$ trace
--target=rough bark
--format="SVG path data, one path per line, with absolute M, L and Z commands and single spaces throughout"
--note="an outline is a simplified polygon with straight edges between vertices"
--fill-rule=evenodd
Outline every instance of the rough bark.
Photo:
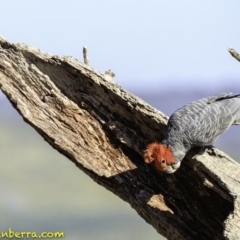
M 24 119 L 28 123 L 53 147 L 72 161 L 82 170 L 97 182 L 126 201 L 150 224 L 161 234 L 169 239 L 236 239 L 240 239 L 240 204 L 239 200 L 240 186 L 240 165 L 218 149 L 208 149 L 201 153 L 196 149 L 191 151 L 184 160 L 180 169 L 172 175 L 157 172 L 154 167 L 144 164 L 142 154 L 146 144 L 154 140 L 160 140 L 166 127 L 167 117 L 140 99 L 127 92 L 114 82 L 109 74 L 102 74 L 89 66 L 71 57 L 61 57 L 43 53 L 39 50 L 23 44 L 12 44 L 0 37 L 0 88 Z
M 236 52 L 236 50 L 232 48 L 229 48 L 228 50 L 231 55 L 237 60 L 240 61 L 240 56 L 238 52 Z

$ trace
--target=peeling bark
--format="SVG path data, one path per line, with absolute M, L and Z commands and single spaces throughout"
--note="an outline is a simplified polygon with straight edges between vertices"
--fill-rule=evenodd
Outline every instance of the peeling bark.
M 94 180 L 126 201 L 150 224 L 161 234 L 169 239 L 235 239 L 240 239 L 239 197 L 240 189 L 240 165 L 222 152 L 215 148 L 206 150 L 201 154 L 197 148 L 190 151 L 177 172 L 171 175 L 157 172 L 154 167 L 144 164 L 142 156 L 142 151 L 149 142 L 161 139 L 166 128 L 167 116 L 153 108 L 143 101 L 123 89 L 113 81 L 111 75 L 101 73 L 71 57 L 61 57 L 43 53 L 39 50 L 23 44 L 12 44 L 0 37 L 0 88 L 24 119 L 28 123 L 53 147 L 72 161 Z

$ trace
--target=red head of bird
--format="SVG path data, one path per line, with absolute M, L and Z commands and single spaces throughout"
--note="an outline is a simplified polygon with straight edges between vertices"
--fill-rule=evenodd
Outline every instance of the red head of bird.
M 150 163 L 154 161 L 155 163 L 156 168 L 160 171 L 168 173 L 172 173 L 176 171 L 180 166 L 181 162 L 180 161 L 176 162 L 175 159 L 174 155 L 173 155 L 171 147 L 166 145 L 154 142 L 148 145 L 145 151 L 144 156 L 145 163 Z

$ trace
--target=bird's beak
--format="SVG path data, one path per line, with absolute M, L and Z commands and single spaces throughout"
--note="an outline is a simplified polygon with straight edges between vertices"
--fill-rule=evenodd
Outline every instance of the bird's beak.
M 170 165 L 168 165 L 165 171 L 166 173 L 171 174 L 175 172 L 180 166 L 181 165 L 181 161 L 178 161 L 177 163 Z

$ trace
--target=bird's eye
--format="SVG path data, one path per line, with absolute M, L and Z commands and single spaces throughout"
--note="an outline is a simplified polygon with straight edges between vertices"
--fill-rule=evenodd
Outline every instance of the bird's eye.
M 166 162 L 165 158 L 164 160 L 163 158 L 161 161 L 162 164 L 165 164 Z

